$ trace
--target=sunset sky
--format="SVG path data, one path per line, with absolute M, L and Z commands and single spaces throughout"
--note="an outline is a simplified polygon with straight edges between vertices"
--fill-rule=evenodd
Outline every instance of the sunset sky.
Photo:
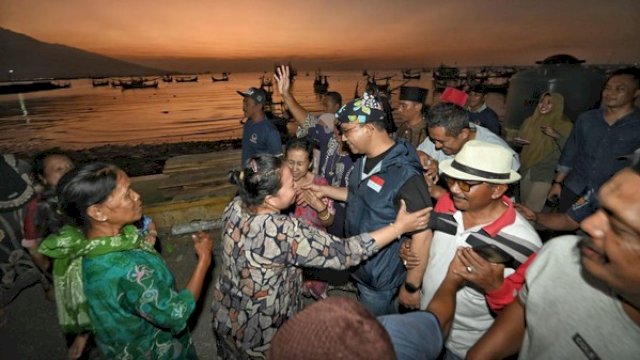
M 203 59 L 314 59 L 328 62 L 335 66 L 373 66 L 393 63 L 403 66 L 435 65 L 442 63 L 465 65 L 488 64 L 529 64 L 553 54 L 568 53 L 592 63 L 625 62 L 640 62 L 640 0 L 542 0 L 530 1 L 494 0 L 453 0 L 449 1 L 417 0 L 379 0 L 359 1 L 337 0 L 279 0 L 275 1 L 235 0 L 107 0 L 0 0 L 0 26 L 48 42 L 62 44 L 119 58 L 149 63 L 160 62 L 197 62 Z

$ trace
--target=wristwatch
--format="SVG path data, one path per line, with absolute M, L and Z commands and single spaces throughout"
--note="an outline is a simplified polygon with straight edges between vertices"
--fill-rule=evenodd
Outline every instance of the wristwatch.
M 420 291 L 421 289 L 421 284 L 420 286 L 416 286 L 408 282 L 405 282 L 404 285 L 405 290 L 406 290 L 410 293 L 414 293 Z

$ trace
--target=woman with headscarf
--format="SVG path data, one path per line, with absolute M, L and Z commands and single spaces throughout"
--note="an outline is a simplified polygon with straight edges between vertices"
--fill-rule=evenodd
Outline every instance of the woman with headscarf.
M 523 147 L 520 157 L 521 166 L 520 171 L 522 178 L 520 185 L 520 198 L 522 204 L 536 212 L 542 210 L 555 173 L 555 169 L 564 145 L 571 131 L 573 125 L 569 118 L 563 113 L 564 107 L 564 99 L 561 94 L 552 92 L 545 92 L 541 96 L 533 115 L 526 119 L 519 131 L 517 140 Z

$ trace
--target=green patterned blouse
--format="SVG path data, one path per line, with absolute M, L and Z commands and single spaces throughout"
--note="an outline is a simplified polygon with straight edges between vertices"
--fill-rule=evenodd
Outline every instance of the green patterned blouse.
M 113 252 L 98 256 L 84 258 L 82 267 L 85 293 L 89 307 L 89 313 L 97 345 L 106 359 L 189 359 L 197 358 L 186 324 L 195 307 L 194 296 L 187 290 L 176 292 L 173 276 L 159 254 L 136 249 L 118 252 Z

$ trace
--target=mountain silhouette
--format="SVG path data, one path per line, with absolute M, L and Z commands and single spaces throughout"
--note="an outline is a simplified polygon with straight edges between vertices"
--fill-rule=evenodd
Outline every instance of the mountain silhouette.
M 122 76 L 140 76 L 162 74 L 168 71 L 139 65 L 71 47 L 65 45 L 46 43 L 25 35 L 0 27 L 0 80 L 4 81 L 11 80 L 25 80 L 39 78 L 72 78 Z

